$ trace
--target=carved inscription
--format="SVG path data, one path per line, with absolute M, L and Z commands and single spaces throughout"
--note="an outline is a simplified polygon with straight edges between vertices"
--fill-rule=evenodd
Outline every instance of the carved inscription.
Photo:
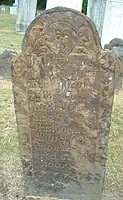
M 66 175 L 70 173 L 70 170 L 72 175 L 68 178 L 67 175 L 67 181 L 74 180 L 76 175 L 74 168 L 82 165 L 83 160 L 87 159 L 88 164 L 90 169 L 91 169 L 93 163 L 95 162 L 97 139 L 99 133 L 97 121 L 98 121 L 98 111 L 100 103 L 99 94 L 99 83 L 100 79 L 98 69 L 93 70 L 94 66 L 90 65 L 90 67 L 88 70 L 83 58 L 79 60 L 77 55 L 76 59 L 81 66 L 74 64 L 74 68 L 79 69 L 74 73 L 70 73 L 68 70 L 73 68 L 71 56 L 68 62 L 68 59 L 65 67 L 66 75 L 62 68 L 56 68 L 58 60 L 53 57 L 54 62 L 50 62 L 49 68 L 47 68 L 47 73 L 38 79 L 41 85 L 39 88 L 29 85 L 27 91 L 29 114 L 31 133 L 33 140 L 32 146 L 33 158 L 34 174 L 36 178 L 43 182 L 44 181 L 49 182 L 49 176 L 52 185 L 56 180 L 53 173 L 57 172 L 57 182 L 59 176 L 59 180 L 62 184 L 66 182 Z M 30 71 L 34 71 L 31 69 L 34 67 L 32 62 L 29 68 L 27 73 L 27 77 L 29 77 L 26 82 L 30 83 Z M 37 81 L 37 77 L 31 75 L 31 80 L 33 80 L 33 83 Z M 107 76 L 107 79 L 103 80 L 105 84 L 109 84 L 109 80 Z M 45 66 L 45 59 L 42 57 L 44 61 L 43 65 Z M 61 63 L 62 66 L 62 59 L 60 59 Z M 83 70 L 80 69 L 83 65 Z M 91 127 L 91 133 L 89 132 Z M 79 157 L 77 155 L 79 151 Z M 63 63 L 65 64 L 63 58 Z M 69 72 L 67 75 L 67 71 Z

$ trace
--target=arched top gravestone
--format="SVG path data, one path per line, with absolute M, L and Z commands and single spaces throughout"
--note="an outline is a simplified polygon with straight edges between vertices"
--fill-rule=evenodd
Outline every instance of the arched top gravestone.
M 13 79 L 13 88 L 14 92 L 15 106 L 22 158 L 26 188 L 26 196 L 33 196 L 43 196 L 44 200 L 47 196 L 67 199 L 88 200 L 97 199 L 100 197 L 103 187 L 107 155 L 108 138 L 114 90 L 114 71 L 113 60 L 111 56 L 102 51 L 98 34 L 91 20 L 84 15 L 77 11 L 65 8 L 55 8 L 50 10 L 42 12 L 40 16 L 31 23 L 25 35 L 23 43 L 22 54 L 17 57 L 13 61 L 12 67 Z

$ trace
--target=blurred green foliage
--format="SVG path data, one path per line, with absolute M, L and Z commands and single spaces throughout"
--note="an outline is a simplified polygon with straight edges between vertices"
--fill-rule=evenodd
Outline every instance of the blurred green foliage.
M 11 6 L 14 2 L 14 0 L 0 0 L 0 5 L 7 5 Z
M 84 14 L 87 14 L 87 8 L 88 0 L 83 0 L 82 11 Z

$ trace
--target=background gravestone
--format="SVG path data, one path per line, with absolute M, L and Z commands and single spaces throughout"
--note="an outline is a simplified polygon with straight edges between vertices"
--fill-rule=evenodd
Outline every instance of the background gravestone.
M 6 5 L 1 5 L 0 8 L 1 8 L 1 12 L 5 12 L 6 11 L 5 6 Z
M 114 91 L 114 72 L 113 59 L 111 55 L 104 52 L 101 48 L 99 37 L 93 24 L 86 16 L 74 10 L 60 7 L 45 11 L 35 20 L 32 22 L 27 31 L 23 43 L 22 54 L 15 58 L 12 65 L 13 83 L 15 106 L 22 157 L 22 162 L 24 171 L 25 183 L 25 195 L 31 199 L 47 199 L 47 197 L 56 197 L 64 199 L 90 200 L 96 200 L 101 197 L 104 181 L 107 157 L 108 138 L 113 99 Z
M 5 13 L 9 13 L 10 11 L 10 7 L 9 6 L 1 5 L 0 6 L 0 12 Z
M 87 14 L 91 19 L 94 23 L 97 29 L 98 33 L 101 39 L 102 33 L 104 20 L 105 14 L 106 4 L 107 0 L 88 0 L 87 13 Z
M 116 70 L 115 77 L 115 87 L 116 93 L 120 91 L 122 87 L 123 70 L 123 40 L 119 38 L 115 38 L 111 40 L 109 44 L 105 45 L 105 47 L 104 48 L 110 51 L 114 54 L 115 54 L 117 58 L 116 59 L 116 67 L 115 72 Z
M 117 37 L 119 38 L 123 38 L 123 30 L 121 28 L 121 24 L 123 24 L 123 1 L 115 0 L 111 1 L 113 0 L 107 0 L 106 4 L 104 20 L 103 26 L 102 35 L 101 39 L 103 47 L 104 47 L 105 44 L 109 44 L 109 43 L 112 39 Z
M 15 0 L 15 4 L 14 2 L 12 7 L 10 7 L 10 14 L 17 15 L 18 7 L 18 0 Z
M 10 78 L 11 80 L 11 61 L 13 57 L 14 56 L 18 53 L 10 51 L 9 50 L 5 50 L 0 56 L 0 78 L 4 78 L 2 77 L 6 78 Z
M 16 32 L 20 34 L 24 34 L 27 28 L 31 22 L 35 19 L 36 9 L 37 4 L 37 0 L 22 0 L 24 1 L 19 0 L 18 2 L 17 13 L 16 28 Z

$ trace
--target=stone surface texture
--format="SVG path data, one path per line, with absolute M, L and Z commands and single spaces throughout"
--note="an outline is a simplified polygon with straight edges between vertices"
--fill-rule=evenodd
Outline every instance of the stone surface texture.
M 31 23 L 25 35 L 23 43 L 22 54 L 17 56 L 12 63 L 12 70 L 14 97 L 20 144 L 25 181 L 25 188 L 27 199 L 47 199 L 48 197 L 64 199 L 79 200 L 96 200 L 100 198 L 102 193 L 104 181 L 107 157 L 108 138 L 113 99 L 114 91 L 114 61 L 112 56 L 108 53 L 104 52 L 101 48 L 99 37 L 94 25 L 88 17 L 74 10 L 60 7 L 42 12 L 40 16 Z

